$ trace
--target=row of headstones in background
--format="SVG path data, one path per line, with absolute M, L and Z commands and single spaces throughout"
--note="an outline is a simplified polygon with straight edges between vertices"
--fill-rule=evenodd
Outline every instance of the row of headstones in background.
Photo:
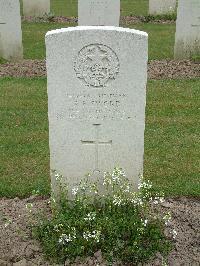
M 21 21 L 20 8 L 20 4 L 19 0 L 0 0 L 0 57 L 1 57 L 7 60 L 16 61 L 23 59 L 23 49 L 22 38 Z M 50 0 L 23 0 L 23 5 L 24 13 L 28 16 L 40 16 L 50 12 Z
M 191 58 L 191 55 L 198 56 L 200 55 L 200 0 L 179 0 L 179 3 L 177 13 L 176 30 L 174 55 L 175 59 L 187 58 Z
M 97 1 L 91 0 L 79 0 L 78 3 L 78 25 L 81 26 L 119 26 L 120 18 L 120 0 L 95 0 Z
M 39 17 L 50 13 L 50 0 L 23 0 L 23 15 L 26 16 L 30 16 Z
M 22 32 L 21 27 L 20 5 L 19 0 L 0 0 L 0 57 L 1 57 L 8 60 L 19 60 L 23 58 Z
M 199 53 L 200 49 L 199 40 L 200 32 L 200 20 L 199 18 L 200 0 L 179 0 L 177 20 L 175 48 L 175 58 L 189 58 L 192 53 Z M 0 56 L 6 59 L 15 60 L 22 58 L 22 40 L 21 25 L 19 7 L 19 0 L 0 0 Z M 120 10 L 120 0 L 79 0 L 79 25 L 111 25 L 118 26 L 119 24 Z M 30 11 L 29 15 L 40 16 L 50 11 L 50 0 L 24 0 L 24 10 Z M 149 0 L 150 6 L 157 6 L 157 10 L 171 10 L 175 5 L 176 0 Z M 36 10 L 36 5 L 38 9 Z
M 149 14 L 152 15 L 161 15 L 174 13 L 176 10 L 177 0 L 149 0 Z M 187 0 L 189 1 L 191 0 Z

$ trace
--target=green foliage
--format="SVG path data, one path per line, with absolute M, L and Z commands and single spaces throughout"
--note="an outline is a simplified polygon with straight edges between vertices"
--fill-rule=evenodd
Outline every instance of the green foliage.
M 160 252 L 165 256 L 169 251 L 171 246 L 169 241 L 164 237 L 164 223 L 166 219 L 162 220 L 150 207 L 150 203 L 155 204 L 163 200 L 162 196 L 154 192 L 150 182 L 141 181 L 138 192 L 134 192 L 132 187 L 121 168 L 115 168 L 113 173 L 105 173 L 102 181 L 92 182 L 90 176 L 81 181 L 80 184 L 71 189 L 60 184 L 60 195 L 59 201 L 53 200 L 53 216 L 51 220 L 47 220 L 42 219 L 34 230 L 34 234 L 41 242 L 47 256 L 52 258 L 59 262 L 63 262 L 67 259 L 73 260 L 78 256 L 83 257 L 92 256 L 96 251 L 101 250 L 108 261 L 118 260 L 124 262 L 129 262 L 136 263 L 143 262 L 154 256 L 156 252 Z M 55 173 L 58 184 L 63 183 L 62 177 Z
M 192 55 L 192 59 L 194 62 L 199 64 L 200 62 L 200 55 L 198 54 L 194 54 L 196 55 Z
M 171 13 L 159 15 L 150 15 L 150 14 L 145 16 L 145 22 L 150 22 L 162 20 L 163 21 L 176 21 L 177 15 L 175 12 L 173 13 Z
M 7 60 L 4 59 L 0 57 L 0 64 L 4 64 L 7 63 Z

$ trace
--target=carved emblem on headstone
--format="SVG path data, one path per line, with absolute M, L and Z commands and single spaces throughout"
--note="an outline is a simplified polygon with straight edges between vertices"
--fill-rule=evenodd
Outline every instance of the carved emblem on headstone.
M 95 87 L 104 87 L 109 81 L 114 80 L 119 72 L 119 60 L 116 54 L 112 49 L 107 46 L 100 44 L 92 44 L 82 48 L 79 52 L 77 57 L 74 63 L 74 68 L 77 77 L 85 83 L 85 85 Z

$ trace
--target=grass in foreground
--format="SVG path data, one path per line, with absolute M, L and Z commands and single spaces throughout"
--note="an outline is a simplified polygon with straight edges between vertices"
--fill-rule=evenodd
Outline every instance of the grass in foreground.
M 198 108 L 200 93 L 199 88 L 200 84 L 200 80 L 184 80 L 180 81 L 176 80 L 164 80 L 162 81 L 149 81 L 147 93 L 146 125 L 145 140 L 145 155 L 144 174 L 146 178 L 152 181 L 156 189 L 163 189 L 166 195 L 175 196 L 185 195 L 186 196 L 200 196 L 199 175 L 199 169 L 200 147 L 199 132 L 200 130 Z M 42 78 L 29 79 L 1 78 L 0 83 L 0 145 L 1 149 L 0 166 L 0 197 L 14 197 L 18 196 L 23 197 L 30 195 L 33 190 L 40 190 L 40 194 L 47 194 L 50 190 L 49 167 L 48 131 L 47 108 L 46 79 Z
M 143 23 L 135 25 L 130 25 L 127 27 L 137 29 L 145 31 L 149 34 L 149 59 L 160 59 L 173 58 L 174 41 L 175 31 L 175 25 L 173 24 L 168 25 L 156 24 L 152 24 L 148 23 L 148 24 Z M 32 23 L 24 22 L 22 26 L 23 26 L 23 33 L 24 55 L 25 59 L 45 59 L 45 35 L 47 31 L 59 28 L 74 26 L 76 26 L 72 24 L 62 23 L 63 24 L 55 23 Z

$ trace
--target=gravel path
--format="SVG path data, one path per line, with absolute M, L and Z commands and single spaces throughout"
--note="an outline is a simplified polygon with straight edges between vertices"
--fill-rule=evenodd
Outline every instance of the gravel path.
M 30 223 L 35 222 L 33 217 L 37 217 L 38 210 L 45 210 L 46 213 L 50 215 L 50 210 L 48 202 L 48 198 L 31 196 L 30 198 L 21 200 L 17 198 L 13 199 L 0 198 L 0 266 L 41 266 L 39 265 L 50 266 L 51 264 L 44 259 L 39 243 L 31 238 L 30 227 Z M 179 199 L 168 199 L 159 207 L 161 211 L 171 211 L 172 215 L 172 221 L 165 232 L 167 236 L 172 227 L 179 233 L 174 241 L 174 248 L 168 258 L 168 266 L 200 266 L 200 199 L 181 198 Z M 106 265 L 102 258 L 101 252 L 99 251 L 91 258 L 87 258 L 85 262 L 79 262 L 78 259 L 74 265 L 99 265 L 101 266 Z M 158 253 L 156 258 L 145 266 L 162 266 L 162 257 Z M 32 213 L 27 209 L 26 205 L 31 203 L 33 204 Z
M 195 78 L 200 78 L 200 63 L 195 63 L 189 60 L 176 61 L 174 60 L 151 60 L 148 65 L 148 78 L 151 79 L 177 79 L 177 78 L 181 79 L 188 78 L 186 79 Z M 46 76 L 46 71 L 45 60 L 25 60 L 18 63 L 8 63 L 0 65 L 0 77 L 39 77 Z

